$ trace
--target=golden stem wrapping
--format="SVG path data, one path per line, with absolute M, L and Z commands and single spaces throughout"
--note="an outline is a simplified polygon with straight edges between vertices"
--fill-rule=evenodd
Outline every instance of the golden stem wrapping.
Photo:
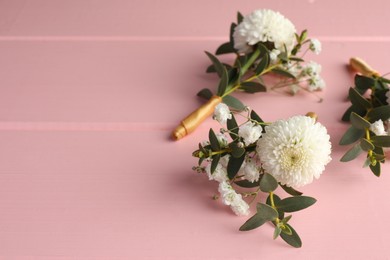
M 368 77 L 372 77 L 373 76 L 378 77 L 380 76 L 379 72 L 378 72 L 372 68 L 363 60 L 357 57 L 352 57 L 350 60 L 350 65 L 352 69 L 361 74 Z
M 209 99 L 207 103 L 204 104 L 181 121 L 180 125 L 176 127 L 174 131 L 172 133 L 172 138 L 175 140 L 179 140 L 181 139 L 192 132 L 207 118 L 212 114 L 215 108 L 218 104 L 222 102 L 222 98 L 218 96 L 214 95 Z

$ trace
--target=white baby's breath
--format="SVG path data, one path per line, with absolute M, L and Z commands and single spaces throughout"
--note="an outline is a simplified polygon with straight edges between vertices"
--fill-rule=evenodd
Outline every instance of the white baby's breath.
M 252 159 L 251 161 L 247 162 L 244 167 L 244 178 L 250 182 L 254 183 L 252 182 L 258 181 L 259 177 L 259 172 L 258 168 L 256 164 Z
M 216 136 L 219 143 L 222 148 L 227 147 L 228 145 L 228 140 L 226 135 L 221 133 L 217 133 Z
M 234 213 L 239 216 L 245 216 L 249 214 L 249 205 L 242 199 L 242 195 L 237 193 L 229 183 L 225 181 L 221 182 L 220 183 L 218 189 L 219 193 L 220 193 L 223 204 L 230 206 Z
M 227 181 L 228 179 L 227 172 L 225 167 L 219 163 L 218 164 L 214 172 L 212 174 L 211 171 L 211 163 L 210 163 L 206 166 L 205 170 L 209 179 L 210 180 L 214 180 L 218 182 L 220 182 Z
M 294 116 L 287 120 L 280 120 L 270 125 L 265 127 L 266 132 L 257 143 L 257 152 L 265 171 L 273 175 L 280 183 L 293 187 L 300 187 L 312 182 L 314 178 L 319 178 L 324 169 L 326 164 L 330 162 L 331 144 L 325 127 L 318 123 L 312 118 L 304 116 Z
M 387 135 L 387 133 L 385 129 L 383 121 L 380 119 L 376 121 L 370 125 L 370 130 L 374 133 L 376 134 L 374 135 Z
M 226 124 L 227 120 L 232 118 L 232 115 L 229 108 L 226 104 L 222 103 L 219 103 L 215 108 L 213 118 L 223 125 Z
M 247 146 L 257 141 L 260 137 L 262 133 L 262 127 L 250 121 L 247 122 L 239 127 L 239 130 L 238 135 L 243 138 L 245 145 Z
M 309 47 L 311 51 L 312 51 L 316 54 L 318 55 L 322 51 L 322 47 L 321 42 L 317 39 L 314 38 L 310 40 L 310 47 Z
M 271 10 L 263 9 L 265 10 L 256 10 L 244 17 L 242 22 L 237 25 L 233 34 L 234 40 L 234 48 L 243 53 L 251 52 L 251 46 L 259 42 L 265 43 L 268 42 L 273 43 L 275 48 L 283 52 L 286 46 L 288 52 L 290 52 L 294 45 L 296 29 L 292 22 L 279 13 Z

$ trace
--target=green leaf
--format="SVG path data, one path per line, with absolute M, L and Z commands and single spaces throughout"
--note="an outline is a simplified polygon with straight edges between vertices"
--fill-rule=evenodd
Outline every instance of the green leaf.
M 223 96 L 225 92 L 229 82 L 228 82 L 229 80 L 227 71 L 225 67 L 223 67 L 222 72 L 222 76 L 221 76 L 217 92 L 218 97 L 219 96 Z
M 374 167 L 372 164 L 369 166 L 371 170 L 375 176 L 379 177 L 381 172 L 381 167 L 379 162 L 377 162 Z
M 228 127 L 230 137 L 234 140 L 237 139 L 239 129 L 235 118 L 233 114 L 231 119 L 227 119 L 227 129 Z
M 255 73 L 256 75 L 260 75 L 266 68 L 268 68 L 270 60 L 268 51 L 265 50 L 265 54 L 264 55 L 260 61 L 257 67 L 256 68 Z
M 316 202 L 316 199 L 306 196 L 294 196 L 296 197 L 292 197 L 286 198 L 280 201 L 276 204 L 277 209 L 286 212 L 293 212 L 301 210 L 306 208 L 312 205 Z
M 370 122 L 374 122 L 380 119 L 383 121 L 384 121 L 390 118 L 390 105 L 386 105 L 378 107 L 377 107 L 371 110 L 367 115 L 368 118 Z
M 233 35 L 235 30 L 235 27 L 238 25 L 234 23 L 231 23 L 229 35 L 229 41 L 232 47 L 233 46 L 234 48 L 234 39 Z
M 346 132 L 341 139 L 339 143 L 339 145 L 348 145 L 353 143 L 360 139 L 360 138 L 364 136 L 365 132 L 364 130 L 355 128 L 354 126 L 351 126 Z
M 370 102 L 359 93 L 356 89 L 352 88 L 350 88 L 349 91 L 349 96 L 350 100 L 353 105 L 359 106 L 364 109 L 368 110 L 368 109 L 372 108 L 372 106 Z
M 210 170 L 211 174 L 214 173 L 215 169 L 216 169 L 219 162 L 221 156 L 219 155 L 221 154 L 217 154 L 213 156 L 212 155 L 212 160 Z
M 364 162 L 363 167 L 364 168 L 365 168 L 371 165 L 371 158 L 369 157 L 368 156 Z
M 243 154 L 240 158 L 230 157 L 227 167 L 227 171 L 229 179 L 233 179 L 235 177 L 243 163 L 245 158 L 245 154 Z
M 239 111 L 243 111 L 244 110 L 246 106 L 239 100 L 236 98 L 232 96 L 229 95 L 222 98 L 222 102 L 229 106 L 231 109 Z
M 220 149 L 220 145 L 218 140 L 212 128 L 211 130 L 210 128 L 209 133 L 209 139 L 212 151 L 219 151 Z
M 279 236 L 282 231 L 282 229 L 278 226 L 276 224 L 273 236 L 273 239 L 275 239 Z
M 241 147 L 238 146 L 236 142 L 232 142 L 234 143 L 229 144 L 230 149 L 232 150 L 231 155 L 236 158 L 240 158 L 245 152 L 245 149 Z
M 247 180 L 241 180 L 239 181 L 233 182 L 237 185 L 244 188 L 251 188 L 258 187 L 259 185 L 259 181 L 255 182 L 253 182 L 253 183 Z
M 252 110 L 250 114 L 250 119 L 253 120 L 257 121 L 258 123 L 262 123 L 264 122 L 257 113 L 253 110 Z
M 273 72 L 282 76 L 289 78 L 296 79 L 296 77 L 292 74 L 286 70 L 279 68 L 275 68 L 271 70 L 273 71 L 271 72 Z
M 260 190 L 263 192 L 271 192 L 275 190 L 278 186 L 278 183 L 275 178 L 271 175 L 267 173 L 264 173 L 260 181 Z
M 376 147 L 372 144 L 372 142 L 364 138 L 363 137 L 360 141 L 360 145 L 363 150 L 367 152 L 368 151 L 372 150 Z
M 252 230 L 259 227 L 268 221 L 272 221 L 273 220 L 277 217 L 277 213 L 276 210 L 266 204 L 258 203 L 257 208 L 257 213 L 249 219 L 241 226 L 239 230 L 242 231 L 247 231 Z
M 340 160 L 342 162 L 347 162 L 352 160 L 358 157 L 363 151 L 363 150 L 360 145 L 360 143 L 359 143 L 355 145 L 349 150 L 348 150 Z
M 209 100 L 213 95 L 213 94 L 210 89 L 206 88 L 203 89 L 197 93 L 197 97 L 198 96 L 207 100 Z
M 354 112 L 352 112 L 350 118 L 350 120 L 353 126 L 356 128 L 364 130 L 368 128 L 370 128 L 370 122 L 365 119 Z
M 292 234 L 290 235 L 287 234 L 282 232 L 280 235 L 283 240 L 288 244 L 296 248 L 298 248 L 302 247 L 302 242 L 299 236 L 295 230 L 293 229 L 291 225 L 287 224 L 285 225 L 291 230 Z
M 371 139 L 372 143 L 376 146 L 383 147 L 390 147 L 390 136 L 372 136 Z
M 285 225 L 281 228 L 283 233 L 287 235 L 292 235 L 292 231 L 288 225 Z
M 277 204 L 280 200 L 281 202 L 281 198 L 275 194 L 273 194 L 273 199 L 275 204 Z M 278 213 L 279 219 L 283 219 L 284 217 L 284 212 L 280 210 L 277 209 Z M 268 196 L 266 200 L 266 204 L 270 206 L 271 206 L 270 196 Z
M 243 15 L 239 12 L 237 12 L 237 24 L 240 24 L 241 23 L 243 19 Z
M 285 186 L 287 185 L 281 185 L 280 183 L 280 185 L 284 191 L 293 196 L 299 196 L 303 194 L 302 192 L 298 191 L 291 187 Z
M 301 58 L 297 57 L 290 57 L 289 60 L 294 61 L 300 62 L 304 62 L 305 61 Z
M 224 66 L 222 64 L 215 56 L 210 53 L 206 51 L 205 54 L 206 52 L 206 54 L 209 58 L 214 66 L 215 70 L 217 73 L 219 77 L 221 77 L 223 73 Z
M 262 84 L 257 82 L 244 82 L 240 84 L 240 89 L 244 90 L 245 92 L 252 93 L 261 92 L 265 92 L 267 91 L 266 87 Z
M 364 76 L 357 74 L 356 73 L 355 80 L 355 84 L 356 88 L 361 92 L 359 93 L 363 93 L 368 89 L 374 86 L 375 85 L 375 81 L 373 78 Z
M 218 47 L 216 51 L 216 55 L 226 54 L 230 53 L 234 53 L 235 51 L 235 50 L 232 46 L 230 42 L 227 42 L 223 44 Z
M 350 116 L 352 112 L 356 112 L 355 113 L 361 116 L 365 116 L 367 112 L 367 110 L 366 109 L 361 107 L 362 106 L 351 105 L 345 112 L 342 117 L 342 121 L 347 122 L 351 121 L 350 120 Z

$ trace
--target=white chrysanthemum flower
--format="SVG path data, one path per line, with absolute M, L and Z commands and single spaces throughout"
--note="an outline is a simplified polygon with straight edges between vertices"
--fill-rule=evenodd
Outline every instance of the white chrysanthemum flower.
M 252 159 L 251 161 L 247 162 L 244 167 L 244 178 L 250 182 L 252 182 L 252 183 L 259 180 L 259 175 L 260 177 L 259 171 L 256 164 Z
M 234 48 L 243 53 L 247 53 L 251 51 L 251 45 L 254 45 L 259 42 L 265 43 L 268 42 L 273 43 L 275 48 L 282 52 L 284 51 L 285 45 L 288 52 L 291 52 L 294 45 L 296 29 L 292 22 L 279 13 L 271 10 L 263 9 L 265 10 L 256 10 L 244 17 L 242 22 L 236 26 L 233 34 L 234 40 Z
M 325 127 L 312 118 L 305 116 L 294 116 L 287 120 L 280 120 L 270 125 L 265 127 L 266 132 L 257 144 L 257 152 L 259 157 L 266 172 L 273 175 L 278 181 L 285 185 L 293 187 L 300 187 L 312 182 L 314 178 L 318 179 L 325 168 L 325 165 L 330 162 L 331 144 L 329 140 L 330 138 Z
M 322 45 L 321 42 L 317 39 L 311 39 L 310 42 L 310 47 L 309 47 L 311 51 L 312 51 L 316 54 L 319 55 L 322 49 Z
M 210 180 L 214 180 L 218 182 L 228 181 L 227 171 L 226 168 L 219 163 L 218 164 L 214 172 L 212 174 L 211 171 L 211 163 L 210 163 L 206 166 L 205 170 L 209 179 Z
M 232 115 L 229 108 L 226 104 L 222 103 L 219 103 L 215 108 L 213 118 L 219 122 L 221 124 L 226 124 L 227 120 L 232 118 Z
M 387 135 L 387 133 L 385 129 L 383 121 L 380 119 L 376 121 L 370 125 L 370 130 L 374 133 L 376 134 L 374 135 Z
M 219 184 L 218 190 L 221 196 L 221 197 L 223 204 L 230 206 L 234 213 L 239 216 L 248 215 L 249 213 L 249 205 L 243 200 L 241 195 L 236 193 L 236 192 L 233 188 L 227 181 L 224 181 Z
M 232 204 L 231 203 L 231 208 L 236 215 L 239 216 L 245 216 L 249 215 L 249 205 L 243 200 L 241 195 L 239 194 L 237 194 L 237 197 L 236 195 Z
M 244 142 L 246 146 L 247 146 L 257 141 L 260 137 L 262 133 L 262 127 L 250 121 L 247 122 L 239 127 L 239 130 L 238 135 L 244 139 Z
M 220 145 L 220 146 L 224 148 L 224 147 L 228 146 L 228 140 L 226 135 L 221 133 L 217 133 L 216 136 L 218 141 Z

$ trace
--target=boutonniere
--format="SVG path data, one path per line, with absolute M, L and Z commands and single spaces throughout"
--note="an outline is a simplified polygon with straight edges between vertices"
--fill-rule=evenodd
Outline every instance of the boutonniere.
M 219 182 L 218 195 L 214 196 L 215 200 L 220 199 L 222 203 L 230 207 L 237 216 L 246 216 L 250 214 L 250 204 L 256 202 L 256 212 L 238 230 L 247 231 L 255 229 L 268 222 L 274 226 L 273 239 L 280 237 L 292 247 L 301 247 L 302 243 L 297 231 L 293 228 L 290 221 L 292 217 L 290 213 L 302 210 L 314 204 L 317 200 L 308 196 L 304 196 L 296 189 L 308 184 L 320 177 L 326 165 L 330 162 L 331 144 L 325 127 L 316 121 L 316 116 L 312 113 L 307 116 L 294 116 L 286 120 L 279 120 L 275 122 L 264 122 L 255 111 L 246 111 L 239 113 L 232 113 L 226 105 L 221 103 L 215 109 L 214 118 L 225 126 L 217 132 L 210 128 L 208 140 L 200 143 L 198 149 L 192 154 L 199 159 L 198 165 L 193 168 L 197 172 L 206 174 L 210 180 Z M 279 187 L 291 196 L 282 198 L 277 195 Z M 236 118 L 244 118 L 243 122 L 239 122 Z M 262 200 L 265 193 L 266 199 Z
M 381 164 L 385 163 L 386 158 L 384 149 L 390 146 L 390 97 L 389 86 L 390 80 L 381 75 L 362 60 L 358 58 L 351 58 L 350 65 L 357 73 L 354 82 L 355 86 L 350 88 L 348 96 L 351 104 L 343 116 L 342 120 L 351 124 L 351 125 L 340 140 L 340 145 L 351 145 L 351 147 L 340 160 L 344 162 L 350 161 L 356 158 L 363 153 L 367 155 L 362 167 L 369 167 L 376 176 L 380 176 L 381 170 Z
M 252 94 L 272 90 L 286 89 L 293 95 L 302 90 L 312 92 L 325 88 L 325 81 L 320 77 L 321 65 L 314 62 L 305 63 L 304 56 L 309 51 L 319 54 L 321 50 L 321 43 L 316 39 L 310 39 L 306 30 L 298 34 L 293 23 L 281 14 L 271 10 L 257 10 L 246 16 L 237 15 L 237 23 L 231 23 L 229 41 L 223 44 L 216 50 L 215 55 L 205 52 L 212 64 L 207 68 L 207 72 L 216 74 L 219 79 L 216 90 L 203 89 L 197 94 L 208 101 L 184 119 L 177 128 L 173 131 L 172 135 L 175 140 L 179 140 L 196 129 L 199 124 L 213 113 L 215 107 L 221 103 L 226 104 L 231 109 L 237 111 L 244 111 L 245 105 L 231 94 L 238 91 Z M 263 76 L 272 75 L 279 77 L 275 85 L 269 85 Z M 217 55 L 231 54 L 232 60 L 230 64 L 221 62 Z

